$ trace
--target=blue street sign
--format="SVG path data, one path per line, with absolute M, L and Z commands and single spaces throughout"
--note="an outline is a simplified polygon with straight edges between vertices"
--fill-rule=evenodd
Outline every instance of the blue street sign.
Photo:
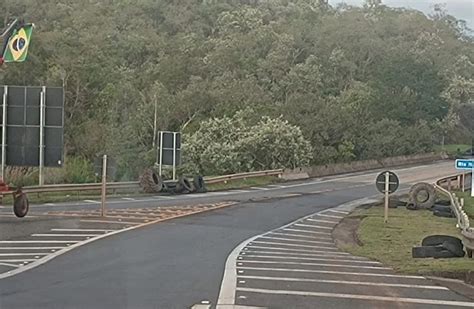
M 457 159 L 455 162 L 455 165 L 456 169 L 466 170 L 470 170 L 474 168 L 474 160 L 461 159 Z

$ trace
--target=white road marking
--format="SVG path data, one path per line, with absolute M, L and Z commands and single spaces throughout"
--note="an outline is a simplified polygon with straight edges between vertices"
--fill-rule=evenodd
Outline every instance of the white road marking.
M 329 250 L 335 250 L 337 251 L 338 249 L 334 247 L 326 247 L 310 245 L 305 245 L 293 244 L 274 242 L 256 241 L 251 242 L 253 243 L 264 244 L 289 246 L 293 247 L 310 248 L 320 249 Z
M 386 277 L 394 278 L 415 279 L 425 279 L 424 277 L 420 276 L 399 275 L 393 274 L 386 274 L 366 273 L 348 272 L 334 271 L 324 270 L 302 269 L 278 268 L 256 267 L 239 267 L 239 269 L 246 270 L 270 271 L 296 272 L 320 273 L 327 274 L 346 275 L 363 276 Z
M 364 261 L 337 259 L 338 260 L 333 259 L 329 259 L 326 257 L 317 258 L 313 257 L 305 257 L 291 256 L 259 255 L 245 254 L 247 255 L 242 255 L 243 257 L 250 258 L 259 258 L 280 259 L 289 259 L 317 261 L 328 261 L 332 262 L 334 261 L 340 263 L 346 263 L 344 262 L 351 263 L 363 264 L 382 265 L 378 262 L 372 261 Z M 272 253 L 268 253 L 266 254 L 270 254 Z M 247 260 L 243 260 L 244 262 Z M 391 268 L 386 268 L 389 269 Z
M 300 193 L 289 193 L 287 194 L 276 196 L 276 198 L 281 198 L 292 197 L 301 196 L 304 194 Z
M 269 187 L 280 188 L 285 188 L 288 186 L 282 185 L 268 185 Z
M 46 255 L 50 253 L 48 253 L 36 252 L 38 253 L 0 253 L 0 256 L 31 256 Z
M 4 266 L 18 268 L 19 266 L 19 265 L 7 263 L 0 263 L 1 266 Z
M 131 201 L 135 201 L 138 199 L 133 198 L 129 198 L 125 197 L 121 199 L 124 200 Z
M 308 243 L 321 244 L 333 245 L 335 246 L 333 242 L 319 241 L 315 241 L 305 240 L 286 238 L 278 237 L 264 236 L 263 236 L 258 239 L 270 239 L 287 241 L 298 242 Z
M 353 265 L 333 264 L 315 263 L 301 262 L 279 261 L 270 261 L 248 260 L 242 260 L 241 262 L 247 263 L 258 264 L 283 264 L 294 265 L 307 266 L 328 267 L 349 268 L 365 269 L 384 270 L 391 270 L 393 269 L 387 267 L 373 266 Z
M 332 227 L 328 227 L 312 225 L 302 224 L 297 223 L 293 225 L 295 226 L 304 227 L 308 227 L 318 229 L 326 229 L 331 230 L 334 228 Z
M 256 190 L 260 190 L 264 191 L 271 190 L 270 188 L 258 187 L 250 187 L 250 189 Z
M 299 234 L 283 233 L 282 233 L 275 231 L 268 234 L 280 236 L 285 236 L 298 237 L 312 239 L 320 240 L 324 240 L 331 241 L 332 244 L 332 240 L 333 239 L 324 237 L 322 238 L 315 238 L 318 236 L 303 235 Z
M 238 193 L 248 193 L 252 191 L 250 190 L 232 190 L 229 192 Z
M 37 237 L 83 237 L 96 236 L 103 235 L 101 234 L 33 234 L 30 236 Z
M 299 232 L 315 234 L 324 235 L 331 235 L 331 233 L 316 231 L 312 231 L 296 229 L 288 228 L 283 228 L 285 229 L 281 229 L 285 231 L 290 231 Z
M 255 276 L 249 276 L 245 275 L 243 276 L 238 276 L 238 278 L 245 279 L 267 280 L 274 281 L 282 281 L 305 282 L 312 282 L 323 283 L 336 284 L 357 285 L 374 286 L 395 287 L 400 288 L 421 289 L 444 290 L 450 290 L 447 288 L 442 286 L 430 285 L 414 285 L 408 284 L 386 283 L 376 282 L 354 281 L 332 280 L 301 278 L 277 277 Z
M 324 211 L 327 212 L 331 212 L 343 214 L 347 215 L 351 212 L 338 210 L 329 209 Z
M 474 302 L 453 301 L 435 300 L 428 299 L 406 298 L 379 296 L 366 295 L 346 294 L 333 293 L 317 292 L 297 291 L 285 290 L 275 290 L 261 289 L 238 287 L 236 291 L 257 293 L 268 294 L 291 295 L 310 296 L 316 297 L 339 298 L 349 299 L 368 300 L 383 301 L 401 303 L 399 302 L 420 304 L 439 305 L 448 306 L 469 307 L 474 308 Z
M 0 250 L 17 250 L 15 249 L 24 250 L 45 250 L 58 249 L 62 249 L 65 247 L 0 247 Z
M 119 224 L 134 225 L 138 225 L 141 223 L 139 222 L 132 222 L 116 221 L 98 220 L 80 220 L 80 222 L 98 223 L 102 223 Z
M 84 200 L 84 202 L 96 204 L 100 204 L 101 202 L 100 201 L 90 200 Z
M 306 218 L 306 221 L 317 222 L 322 223 L 326 223 L 335 224 L 339 222 L 333 221 L 321 220 L 308 218 L 307 220 Z
M 331 218 L 342 219 L 345 217 L 341 216 L 329 215 L 322 213 L 315 215 L 318 216 Z
M 51 229 L 51 231 L 66 232 L 109 232 L 114 230 L 112 229 L 77 229 L 57 228 L 55 229 Z
M 344 259 L 348 259 L 348 260 L 360 263 L 367 263 L 372 264 L 379 263 L 372 261 L 366 260 L 351 256 L 343 255 L 331 255 L 325 252 L 313 254 L 311 253 L 300 253 L 292 252 L 295 250 L 289 250 L 291 252 L 283 251 L 265 251 L 265 249 L 260 249 L 263 251 L 255 250 L 250 250 L 242 251 L 241 256 L 247 256 L 247 254 L 265 254 L 263 255 L 269 254 L 273 256 L 283 255 L 286 256 L 294 256 L 315 257 L 319 257 L 328 260 L 344 261 Z
M 57 204 L 51 203 L 45 203 L 44 206 L 54 206 Z
M 266 249 L 286 251 L 297 252 L 319 253 L 323 254 L 332 255 L 340 255 L 345 256 L 350 254 L 343 252 L 333 252 L 314 250 L 297 249 L 291 248 L 271 247 L 250 245 L 246 248 L 253 249 L 253 248 L 262 249 Z M 313 245 L 309 247 L 313 248 Z
M 5 243 L 14 244 L 19 243 L 17 244 L 26 243 L 73 243 L 77 242 L 76 240 L 66 241 L 48 240 L 30 240 L 26 241 L 0 241 L 0 243 Z
M 30 262 L 38 260 L 36 259 L 3 259 L 5 260 L 0 260 L 0 263 L 4 263 L 17 262 Z
M 169 199 L 175 199 L 175 197 L 169 196 L 152 196 L 156 199 L 166 199 L 164 200 Z M 142 199 L 141 201 L 143 201 Z

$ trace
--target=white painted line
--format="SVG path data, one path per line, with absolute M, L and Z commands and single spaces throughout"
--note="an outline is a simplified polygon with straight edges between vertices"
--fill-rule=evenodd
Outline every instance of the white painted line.
M 270 188 L 258 187 L 250 187 L 250 189 L 256 190 L 260 190 L 264 191 L 271 190 Z
M 331 230 L 334 228 L 332 227 L 328 227 L 312 225 L 309 225 L 296 223 L 296 224 L 293 225 L 295 226 L 304 227 L 308 227 L 318 229 L 324 229 Z
M 5 263 L 14 262 L 28 262 L 37 261 L 37 259 L 3 259 L 5 260 L 0 260 L 0 263 L 4 263 L 5 261 Z
M 102 223 L 119 224 L 134 225 L 138 225 L 141 223 L 139 222 L 132 222 L 116 221 L 98 220 L 80 220 L 80 222 L 97 223 Z
M 285 229 L 281 229 L 285 231 L 290 231 L 306 233 L 316 234 L 323 235 L 331 235 L 331 233 L 316 231 L 312 231 L 296 229 L 288 228 L 283 228 Z
M 351 212 L 345 211 L 331 209 L 327 209 L 329 210 L 325 210 L 324 212 L 331 212 L 338 213 L 346 215 L 347 215 Z
M 252 191 L 250 190 L 232 190 L 229 192 L 236 193 L 248 193 Z
M 37 237 L 83 237 L 96 236 L 103 235 L 101 234 L 56 234 L 52 233 L 54 234 L 33 234 L 30 236 Z
M 287 188 L 287 186 L 281 185 L 268 185 L 268 187 L 281 188 Z
M 270 261 L 248 260 L 242 260 L 240 261 L 245 263 L 260 264 L 285 264 L 292 265 L 309 266 L 326 267 L 349 268 L 365 269 L 384 270 L 393 270 L 390 268 L 386 267 L 374 266 L 352 265 L 335 264 L 315 263 L 302 262 L 280 261 Z
M 277 237 L 265 236 L 263 236 L 257 239 L 270 239 L 286 241 L 299 242 L 306 243 L 323 244 L 332 245 L 335 247 L 334 243 L 332 242 L 320 241 L 316 241 L 304 240 L 287 238 Z
M 332 262 L 336 260 L 332 259 L 328 259 L 327 257 L 320 258 L 308 257 L 286 256 L 264 255 L 259 255 L 245 254 L 247 255 L 242 255 L 242 257 L 249 258 L 259 258 L 280 259 L 290 259 L 316 261 L 328 261 Z M 371 261 L 367 261 L 347 260 L 339 259 L 335 262 L 342 263 L 346 263 L 344 262 L 351 263 L 363 264 L 382 265 L 378 262 Z M 247 260 L 243 260 L 244 262 Z
M 106 232 L 115 231 L 112 229 L 77 229 L 58 228 L 54 229 L 51 229 L 51 231 L 66 232 Z
M 84 200 L 84 202 L 96 204 L 100 204 L 101 202 L 100 201 L 90 200 Z
M 169 199 L 175 199 L 175 197 L 167 196 L 152 196 L 156 199 L 166 199 L 164 200 Z
M 7 263 L 0 263 L 0 266 L 4 266 L 17 268 L 20 267 L 19 265 Z
M 321 213 L 316 215 L 317 216 L 326 217 L 331 218 L 342 219 L 345 217 L 343 216 L 328 215 L 326 214 Z
M 319 297 L 335 298 L 352 299 L 378 301 L 383 301 L 401 303 L 409 303 L 424 304 L 435 305 L 450 306 L 467 307 L 474 308 L 474 302 L 453 301 L 435 300 L 427 299 L 405 298 L 394 297 L 378 296 L 367 295 L 345 294 L 334 293 L 314 292 L 302 291 L 280 290 L 257 289 L 251 288 L 238 287 L 237 290 L 243 292 L 249 292 L 265 294 L 290 295 L 308 296 Z
M 42 205 L 46 206 L 54 206 L 57 204 L 51 203 L 46 203 Z
M 44 250 L 58 249 L 62 249 L 65 247 L 0 247 L 0 250 Z
M 277 198 L 281 198 L 292 197 L 301 196 L 304 194 L 300 193 L 289 193 L 287 194 L 276 196 Z
M 333 250 L 338 251 L 338 249 L 334 247 L 326 247 L 311 245 L 305 245 L 293 244 L 274 242 L 256 241 L 251 242 L 253 243 L 264 244 L 289 246 L 294 247 L 309 248 L 322 249 L 329 250 Z
M 321 220 L 308 218 L 307 220 L 306 218 L 306 221 L 317 222 L 322 223 L 326 223 L 335 224 L 339 222 L 333 221 Z
M 18 244 L 25 243 L 73 243 L 77 242 L 76 240 L 66 241 L 48 240 L 37 240 L 39 241 L 33 240 L 35 241 L 31 240 L 32 241 L 27 240 L 29 241 L 0 241 L 0 243 L 16 244 L 17 242 Z
M 320 283 L 339 284 L 354 285 L 375 286 L 392 287 L 401 288 L 420 289 L 443 290 L 450 290 L 447 288 L 442 286 L 430 285 L 417 285 L 389 283 L 372 282 L 356 281 L 330 280 L 315 279 L 303 278 L 275 277 L 251 276 L 243 275 L 245 276 L 238 276 L 238 278 L 247 279 L 265 280 L 276 281 L 281 281 L 304 282 L 315 282 Z
M 122 200 L 130 201 L 134 201 L 138 200 L 134 198 L 129 198 L 126 197 L 122 198 Z
M 382 274 L 368 273 L 346 272 L 334 271 L 324 270 L 302 269 L 277 268 L 255 267 L 239 267 L 239 269 L 253 270 L 264 271 L 272 271 L 295 272 L 304 272 L 329 274 L 342 275 L 366 276 L 383 277 L 395 278 L 412 279 L 425 279 L 424 277 L 420 276 L 397 275 L 393 274 Z
M 0 253 L 0 256 L 31 256 L 46 255 L 50 253 L 45 253 L 40 252 L 36 253 Z
M 326 252 L 316 253 L 315 254 L 311 253 L 301 253 L 282 251 L 264 251 L 267 249 L 260 249 L 263 251 L 257 249 L 253 250 L 248 250 L 241 252 L 242 256 L 254 254 L 260 255 L 258 254 L 277 256 L 296 256 L 324 258 L 325 260 L 344 261 L 347 259 L 347 261 L 351 261 L 359 263 L 368 264 L 375 264 L 379 262 L 367 260 L 365 259 L 347 255 L 336 255 L 330 254 Z
M 285 233 L 275 232 L 277 231 L 269 233 L 272 235 L 281 236 L 285 236 L 298 237 L 312 239 L 320 240 L 324 240 L 333 241 L 331 240 L 333 239 L 324 237 L 322 238 L 315 238 L 318 236 L 303 235 L 299 234 Z
M 325 254 L 334 256 L 335 255 L 348 256 L 349 254 L 350 253 L 340 252 L 330 252 L 326 251 L 310 250 L 301 249 L 287 248 L 275 247 L 271 247 L 250 245 L 246 248 L 252 249 L 254 248 L 261 249 L 265 249 L 285 251 L 298 252 L 317 253 Z

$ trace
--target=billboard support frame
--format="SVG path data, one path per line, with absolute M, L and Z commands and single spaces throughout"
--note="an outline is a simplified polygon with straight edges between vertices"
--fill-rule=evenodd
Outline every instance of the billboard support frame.
M 2 132 L 1 159 L 1 180 L 5 182 L 5 176 L 6 156 L 6 137 L 7 123 L 6 125 L 7 119 L 7 110 L 8 90 L 8 86 L 4 86 L 3 100 L 2 111 Z

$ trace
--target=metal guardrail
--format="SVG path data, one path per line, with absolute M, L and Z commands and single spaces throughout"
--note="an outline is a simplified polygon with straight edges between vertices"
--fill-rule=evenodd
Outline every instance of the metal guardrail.
M 468 215 L 464 212 L 463 206 L 460 199 L 455 193 L 451 192 L 452 187 L 465 191 L 465 183 L 466 175 L 471 174 L 471 187 L 474 182 L 472 178 L 472 173 L 467 174 L 461 174 L 447 177 L 440 179 L 436 182 L 435 187 L 438 191 L 446 195 L 450 198 L 451 203 L 451 207 L 456 216 L 457 222 L 457 228 L 459 228 L 463 239 L 462 240 L 464 245 L 468 250 L 468 256 L 472 258 L 472 253 L 474 249 L 474 228 L 471 227 L 470 222 Z
M 22 188 L 22 191 L 26 193 L 43 193 L 77 191 L 97 191 L 101 190 L 101 183 L 86 183 L 82 184 L 57 184 L 38 186 L 26 186 Z M 224 183 L 231 180 L 243 179 L 250 178 L 268 176 L 281 176 L 283 173 L 283 169 L 279 169 L 275 170 L 271 170 L 251 172 L 234 174 L 214 177 L 205 177 L 204 179 L 207 184 Z M 107 183 L 107 190 L 140 190 L 139 181 L 132 181 L 130 182 L 113 182 Z M 13 193 L 13 191 L 2 191 L 0 195 L 2 197 Z M 164 181 L 166 183 L 172 181 Z

